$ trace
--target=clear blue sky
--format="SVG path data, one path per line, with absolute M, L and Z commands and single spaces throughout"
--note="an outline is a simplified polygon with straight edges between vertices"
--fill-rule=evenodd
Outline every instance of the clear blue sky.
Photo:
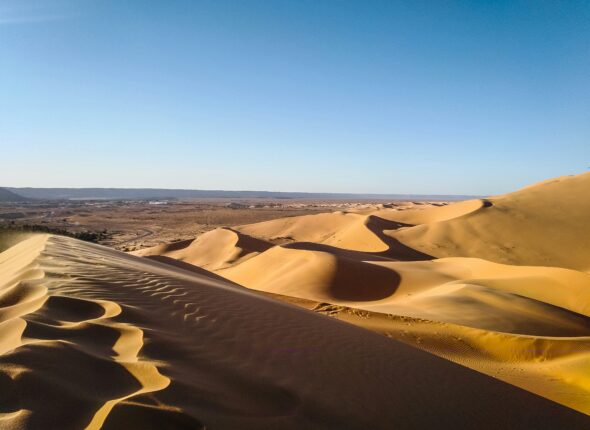
M 590 1 L 295 1 L 238 1 L 0 0 L 0 186 L 138 187 L 394 193 L 500 194 L 549 177 L 586 171 L 590 165 Z

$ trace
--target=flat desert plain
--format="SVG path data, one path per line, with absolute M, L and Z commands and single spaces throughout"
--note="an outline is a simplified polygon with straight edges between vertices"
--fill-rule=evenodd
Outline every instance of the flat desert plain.
M 219 228 L 190 239 L 127 253 L 70 238 L 44 234 L 34 235 L 0 254 L 0 429 L 199 429 L 590 429 L 590 174 L 557 178 L 506 195 L 445 205 L 374 206 Z

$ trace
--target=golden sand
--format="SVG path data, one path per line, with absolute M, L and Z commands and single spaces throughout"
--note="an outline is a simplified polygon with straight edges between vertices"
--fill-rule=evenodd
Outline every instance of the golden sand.
M 191 240 L 139 251 L 144 258 L 68 238 L 37 234 L 0 254 L 0 429 L 296 429 L 487 428 L 581 429 L 590 426 L 590 243 L 587 226 L 590 174 L 551 181 L 505 196 L 444 206 L 414 205 L 297 217 L 214 230 Z
M 446 205 L 413 205 L 391 209 L 382 207 L 350 213 L 337 213 L 288 218 L 208 232 L 206 242 L 220 244 L 216 264 L 206 266 L 200 262 L 210 253 L 203 236 L 170 257 L 204 267 L 235 283 L 375 331 L 590 415 L 590 199 L 590 173 L 547 181 L 507 195 Z M 149 248 L 140 255 L 169 255 Z

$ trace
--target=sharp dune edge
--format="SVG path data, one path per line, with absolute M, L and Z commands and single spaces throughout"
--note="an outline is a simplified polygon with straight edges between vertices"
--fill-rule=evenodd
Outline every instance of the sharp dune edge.
M 175 260 L 201 267 L 236 284 L 262 292 L 276 300 L 282 300 L 374 331 L 487 375 L 489 382 L 498 379 L 583 413 L 590 415 L 590 230 L 586 227 L 590 216 L 590 177 L 589 173 L 549 180 L 506 195 L 445 205 L 410 205 L 295 217 L 211 231 L 193 240 L 139 251 L 138 255 Z
M 584 198 L 590 188 L 590 174 L 551 181 L 503 196 L 448 205 L 411 205 L 290 218 L 211 231 L 193 240 L 138 251 L 144 258 L 68 238 L 37 234 L 0 254 L 0 429 L 196 429 L 245 429 L 536 428 L 587 428 L 590 423 L 590 246 L 585 225 L 590 208 Z

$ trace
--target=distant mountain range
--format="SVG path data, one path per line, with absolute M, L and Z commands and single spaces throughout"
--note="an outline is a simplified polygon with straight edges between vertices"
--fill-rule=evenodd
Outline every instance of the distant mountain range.
M 0 202 L 13 202 L 24 201 L 28 199 L 21 195 L 20 195 L 9 190 L 4 188 L 0 188 Z
M 456 195 L 429 195 L 407 194 L 365 194 L 343 193 L 316 193 L 294 192 L 248 191 L 200 190 L 174 189 L 157 189 L 102 188 L 0 188 L 0 191 L 8 196 L 4 199 L 0 193 L 0 201 L 10 201 L 12 195 L 12 201 L 29 199 L 52 200 L 139 200 L 162 199 L 182 199 L 215 198 L 238 199 L 303 199 L 326 200 L 364 199 L 405 200 L 461 200 L 473 198 L 478 196 Z

